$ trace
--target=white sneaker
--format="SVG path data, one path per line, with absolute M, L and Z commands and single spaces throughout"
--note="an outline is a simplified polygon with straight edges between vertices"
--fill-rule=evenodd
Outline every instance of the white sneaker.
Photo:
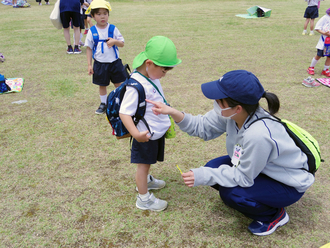
M 314 35 L 314 32 L 312 31 L 310 31 L 309 35 L 312 36 Z
M 307 33 L 307 31 L 305 29 L 302 33 L 302 35 L 306 35 Z
M 150 182 L 148 184 L 148 191 L 150 190 L 154 190 L 155 188 L 155 190 L 164 188 L 166 184 L 165 181 L 161 180 L 159 180 L 155 178 L 151 175 L 148 175 L 150 179 Z M 136 191 L 138 191 L 138 189 L 136 186 Z
M 138 196 L 137 195 L 136 207 L 142 210 L 146 210 L 157 211 L 157 212 L 165 210 L 167 208 L 168 204 L 166 201 L 162 200 L 159 199 L 154 196 L 153 193 L 151 193 L 147 201 L 142 201 L 140 197 Z

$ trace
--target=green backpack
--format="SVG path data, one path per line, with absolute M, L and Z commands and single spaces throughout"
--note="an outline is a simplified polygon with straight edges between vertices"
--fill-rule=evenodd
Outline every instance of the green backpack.
M 287 120 L 283 119 L 281 120 L 280 118 L 273 116 L 275 118 L 267 117 L 263 117 L 258 119 L 254 121 L 249 125 L 251 125 L 257 121 L 264 119 L 269 119 L 275 121 L 282 124 L 285 128 L 290 137 L 292 138 L 295 143 L 306 155 L 308 160 L 308 164 L 309 168 L 308 171 L 314 175 L 315 175 L 316 170 L 317 171 L 319 167 L 321 162 L 324 162 L 321 158 L 319 145 L 316 139 L 310 134 L 305 130 L 297 125 Z

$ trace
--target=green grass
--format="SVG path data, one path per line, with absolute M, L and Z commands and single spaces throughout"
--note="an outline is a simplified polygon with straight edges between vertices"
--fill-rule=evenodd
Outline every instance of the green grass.
M 93 114 L 99 103 L 98 88 L 92 84 L 87 72 L 87 63 L 85 47 L 81 55 L 67 55 L 63 31 L 55 29 L 50 22 L 49 16 L 55 1 L 51 0 L 51 5 L 38 6 L 35 1 L 30 1 L 31 9 L 16 9 L 0 4 L 1 37 L 0 50 L 6 57 L 6 61 L 0 64 L 0 73 L 8 77 L 22 77 L 26 80 L 22 93 L 0 95 L 0 247 L 289 247 L 293 248 L 308 247 L 316 248 L 330 242 L 329 151 L 329 88 L 323 86 L 311 89 L 301 86 L 302 80 L 308 76 L 306 70 L 316 52 L 315 47 L 319 36 L 301 36 L 304 20 L 302 16 L 307 5 L 304 1 L 279 1 L 261 0 L 258 5 L 272 9 L 272 17 L 265 19 L 243 19 L 234 15 L 246 13 L 246 9 L 257 4 L 253 1 L 198 1 L 194 0 L 138 1 L 113 1 L 109 21 L 117 26 L 125 38 L 125 47 L 120 49 L 120 56 L 124 63 L 132 64 L 134 57 L 143 50 L 147 41 L 154 35 L 166 35 L 177 45 L 178 57 L 184 61 L 161 80 L 168 101 L 176 108 L 194 114 L 203 114 L 212 108 L 212 102 L 204 97 L 200 89 L 201 84 L 218 78 L 227 71 L 235 69 L 247 69 L 256 74 L 266 89 L 278 95 L 281 101 L 280 117 L 291 120 L 312 133 L 319 142 L 324 160 L 316 176 L 316 181 L 299 202 L 287 208 L 291 221 L 268 237 L 256 237 L 248 232 L 247 227 L 251 220 L 223 204 L 217 192 L 209 187 L 188 188 L 184 185 L 176 164 L 184 171 L 201 166 L 211 159 L 226 154 L 224 137 L 206 142 L 177 130 L 177 138 L 166 141 L 165 161 L 152 166 L 151 174 L 166 181 L 167 187 L 154 195 L 169 202 L 167 211 L 159 213 L 138 210 L 135 206 L 136 195 L 134 178 L 136 167 L 130 163 L 129 139 L 117 141 L 111 134 L 111 129 L 104 116 Z M 320 77 L 324 62 L 323 58 L 316 66 L 316 77 Z M 327 5 L 321 2 L 320 17 L 324 15 Z M 28 100 L 23 104 L 11 104 L 19 100 Z

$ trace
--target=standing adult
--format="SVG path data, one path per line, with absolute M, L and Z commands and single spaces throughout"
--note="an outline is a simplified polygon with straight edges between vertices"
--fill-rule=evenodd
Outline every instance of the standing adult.
M 84 0 L 66 0 L 64 1 L 60 1 L 60 16 L 64 31 L 64 36 L 68 46 L 67 51 L 68 54 L 80 54 L 81 52 L 80 48 L 78 47 L 80 36 L 80 12 L 81 6 L 84 2 Z M 76 47 L 72 48 L 70 36 L 70 21 L 72 21 L 74 31 L 75 43 L 74 41 L 75 46 Z

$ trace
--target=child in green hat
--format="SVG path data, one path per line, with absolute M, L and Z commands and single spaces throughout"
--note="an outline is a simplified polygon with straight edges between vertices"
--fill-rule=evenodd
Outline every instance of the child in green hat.
M 137 164 L 136 176 L 135 176 L 138 194 L 136 203 L 136 207 L 143 210 L 161 211 L 167 208 L 167 202 L 156 198 L 149 190 L 154 189 L 160 189 L 165 187 L 165 182 L 154 178 L 153 176 L 149 174 L 150 165 L 164 160 L 165 140 L 165 134 L 171 125 L 171 123 L 168 115 L 154 115 L 152 111 L 153 104 L 147 103 L 145 116 L 144 117 L 149 127 L 150 133 L 145 125 L 141 120 L 135 127 L 132 117 L 136 112 L 138 105 L 138 93 L 136 89 L 128 86 L 122 101 L 120 109 L 120 117 L 123 123 L 133 138 L 131 153 L 131 163 Z M 165 76 L 167 72 L 177 65 L 181 63 L 181 60 L 177 58 L 177 54 L 175 45 L 169 38 L 162 36 L 155 36 L 149 40 L 144 51 L 135 57 L 133 64 L 134 73 L 130 76 L 141 83 L 145 90 L 146 98 L 155 101 L 166 102 L 163 90 L 159 79 Z

